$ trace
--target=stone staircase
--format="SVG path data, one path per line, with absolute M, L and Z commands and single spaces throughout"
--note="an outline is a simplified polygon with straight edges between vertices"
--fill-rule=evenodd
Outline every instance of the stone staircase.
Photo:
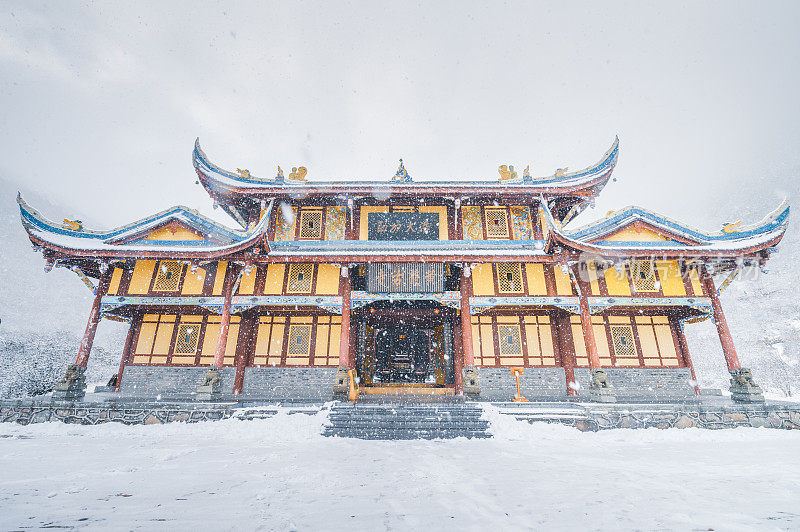
M 474 438 L 490 438 L 488 431 L 489 422 L 482 418 L 483 410 L 479 404 L 451 403 L 394 402 L 390 403 L 337 403 L 331 407 L 328 424 L 322 435 L 375 440 L 450 439 L 459 437 Z

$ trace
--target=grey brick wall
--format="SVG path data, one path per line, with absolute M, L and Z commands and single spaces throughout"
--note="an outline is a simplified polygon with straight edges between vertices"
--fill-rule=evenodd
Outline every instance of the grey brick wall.
M 693 387 L 690 383 L 691 373 L 689 368 L 604 368 L 617 395 L 617 402 L 628 401 L 647 402 L 691 400 L 695 398 Z M 575 377 L 581 387 L 577 395 L 583 399 L 587 398 L 590 375 L 590 369 L 577 367 L 574 371 Z
M 567 391 L 564 368 L 559 367 L 553 368 L 525 368 L 524 374 L 520 378 L 521 389 L 523 396 L 530 400 L 564 400 L 567 396 Z M 516 392 L 516 379 L 511 373 L 509 368 L 491 368 L 481 367 L 477 369 L 480 380 L 481 393 L 478 399 L 482 401 L 510 401 Z
M 333 386 L 337 368 L 325 368 L 305 367 L 298 368 L 282 367 L 247 367 L 245 371 L 244 387 L 241 399 L 248 400 L 315 402 L 330 401 L 333 397 Z
M 255 400 L 296 402 L 322 402 L 332 400 L 336 368 L 292 368 L 286 367 L 254 368 L 250 367 L 246 368 L 242 396 L 232 396 L 235 373 L 235 369 L 227 367 L 222 369 L 222 381 L 223 399 L 240 400 Z M 203 367 L 179 367 L 127 366 L 124 371 L 120 393 L 120 398 L 142 399 L 154 399 L 160 395 L 163 401 L 179 400 L 193 400 L 197 386 L 201 383 L 207 369 Z
M 155 398 L 160 395 L 162 400 L 190 400 L 194 398 L 196 389 L 201 383 L 207 371 L 207 367 L 169 367 L 147 366 L 125 366 L 120 389 L 120 397 L 139 398 Z M 232 394 L 235 369 L 227 367 L 222 369 L 222 389 L 225 394 Z

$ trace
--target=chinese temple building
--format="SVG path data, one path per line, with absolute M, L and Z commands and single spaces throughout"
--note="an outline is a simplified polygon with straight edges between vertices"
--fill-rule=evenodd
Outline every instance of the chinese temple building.
M 121 352 L 119 370 L 108 386 L 120 397 L 186 400 L 319 401 L 370 396 L 421 395 L 496 401 L 520 400 L 687 401 L 699 394 L 684 325 L 711 318 L 718 331 L 735 401 L 764 401 L 761 391 L 739 360 L 718 295 L 742 267 L 762 267 L 788 227 L 789 206 L 784 204 L 756 225 L 726 224 L 719 232 L 704 232 L 639 207 L 627 207 L 579 228 L 569 222 L 593 202 L 610 178 L 618 160 L 618 139 L 597 163 L 581 171 L 560 170 L 542 178 L 501 165 L 498 179 L 486 181 L 414 181 L 402 163 L 394 177 L 377 181 L 309 181 L 304 166 L 271 178 L 257 178 L 245 170 L 225 171 L 210 161 L 196 142 L 192 158 L 198 179 L 216 204 L 231 216 L 237 227 L 226 227 L 186 207 L 176 207 L 109 231 L 88 230 L 79 221 L 50 222 L 18 197 L 23 227 L 50 267 L 71 268 L 96 294 L 76 360 L 56 387 L 54 399 L 82 399 L 95 329 L 104 316 L 131 324 Z

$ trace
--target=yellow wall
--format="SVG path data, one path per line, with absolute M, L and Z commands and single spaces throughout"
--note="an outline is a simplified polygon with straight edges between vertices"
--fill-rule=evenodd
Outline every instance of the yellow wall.
M 593 262 L 588 262 L 587 267 L 587 271 L 590 282 L 590 287 L 591 295 L 596 296 L 600 295 L 600 291 L 596 264 Z
M 286 264 L 274 263 L 268 265 L 263 295 L 278 295 L 282 294 L 284 276 Z
M 603 238 L 603 240 L 614 241 L 667 241 L 668 239 L 662 235 L 650 229 L 644 229 L 638 230 L 633 227 L 628 227 Z
M 526 263 L 526 268 L 528 283 L 529 294 L 533 296 L 546 296 L 547 292 L 544 275 L 543 263 Z
M 630 284 L 627 271 L 627 266 L 621 264 L 618 268 L 613 266 L 606 268 L 604 273 L 608 294 L 611 296 L 631 296 Z
M 680 264 L 675 260 L 669 261 L 656 261 L 656 266 L 662 290 L 664 296 L 676 296 L 678 297 L 686 295 L 686 290 L 681 275 Z
M 573 293 L 572 284 L 569 273 L 564 272 L 559 265 L 554 264 L 549 267 L 553 268 L 555 280 L 557 295 L 572 295 Z
M 316 293 L 319 295 L 337 295 L 339 291 L 340 268 L 338 266 L 330 264 L 319 264 L 317 274 Z
M 156 260 L 137 260 L 134 269 L 128 291 L 129 294 L 147 294 L 156 264 Z
M 492 264 L 488 263 L 474 265 L 471 273 L 473 286 L 473 294 L 476 296 L 481 296 L 494 295 L 494 280 Z
M 116 295 L 119 288 L 120 283 L 122 276 L 123 270 L 120 268 L 114 268 L 107 293 L 109 295 Z
M 155 230 L 145 238 L 150 240 L 173 241 L 191 241 L 204 240 L 201 236 L 186 228 L 173 226 L 167 226 Z
M 703 296 L 704 292 L 702 284 L 699 277 L 698 271 L 696 267 L 690 267 L 688 270 L 689 279 L 690 279 L 693 292 L 695 296 Z
M 240 281 L 238 290 L 238 294 L 247 295 L 252 295 L 254 291 L 255 287 L 255 283 L 257 276 L 258 271 L 257 267 L 252 267 L 249 273 L 243 271 Z
M 190 266 L 187 270 L 183 283 L 182 294 L 187 295 L 198 295 L 202 293 L 207 272 L 206 270 L 200 267 L 196 267 L 196 272 L 192 273 Z
M 221 295 L 224 287 L 224 284 L 227 267 L 227 261 L 220 261 L 217 266 L 217 269 L 213 287 L 212 295 Z

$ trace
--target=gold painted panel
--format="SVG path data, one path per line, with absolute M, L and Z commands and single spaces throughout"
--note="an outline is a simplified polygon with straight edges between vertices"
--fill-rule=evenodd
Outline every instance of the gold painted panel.
M 510 206 L 510 213 L 514 240 L 527 240 L 533 238 L 533 231 L 531 219 L 530 206 Z
M 279 208 L 276 221 L 275 241 L 290 241 L 295 239 L 295 230 L 297 219 L 297 207 L 293 206 L 289 207 L 285 207 Z M 291 220 L 286 218 L 287 215 L 291 216 Z
M 326 208 L 325 235 L 326 240 L 344 240 L 345 236 L 346 220 L 346 207 L 342 206 L 330 206 Z
M 481 208 L 478 206 L 464 206 L 461 208 L 462 218 L 462 227 L 463 239 L 468 240 L 482 240 L 484 236 L 481 218 Z

